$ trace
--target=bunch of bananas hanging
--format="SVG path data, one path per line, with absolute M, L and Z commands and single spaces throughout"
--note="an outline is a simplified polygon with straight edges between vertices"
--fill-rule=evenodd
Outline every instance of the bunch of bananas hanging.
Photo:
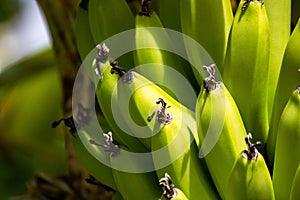
M 278 1 L 246 0 L 237 1 L 221 0 L 217 2 L 206 0 L 82 0 L 78 8 L 76 19 L 76 40 L 80 56 L 94 86 L 94 91 L 101 115 L 97 120 L 103 129 L 94 137 L 85 128 L 89 122 L 88 114 L 73 116 L 75 123 L 79 121 L 81 125 L 76 129 L 78 137 L 73 137 L 73 141 L 78 157 L 94 177 L 104 184 L 116 191 L 112 199 L 192 199 L 300 199 L 300 85 L 300 34 L 299 1 L 293 0 Z M 151 154 L 146 163 L 134 158 Z M 113 44 L 108 38 L 120 37 L 118 45 Z M 129 37 L 122 38 L 124 31 Z M 105 162 L 101 162 L 101 156 Z

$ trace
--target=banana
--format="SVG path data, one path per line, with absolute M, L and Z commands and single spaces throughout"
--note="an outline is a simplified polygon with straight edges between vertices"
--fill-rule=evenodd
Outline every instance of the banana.
M 213 64 L 209 66 L 204 66 L 204 69 L 209 73 L 209 77 L 205 78 L 198 97 L 196 107 L 196 116 L 199 139 L 202 144 L 200 151 L 206 162 L 210 173 L 221 197 L 224 198 L 228 179 L 230 171 L 239 153 L 245 148 L 245 144 L 243 142 L 246 132 L 244 125 L 237 107 L 232 97 L 222 82 L 216 82 L 214 77 L 215 73 L 215 65 Z
M 76 43 L 81 60 L 84 61 L 88 54 L 94 49 L 95 45 L 90 29 L 88 13 L 88 0 L 82 0 L 77 10 L 75 24 L 75 31 Z
M 299 56 L 300 50 L 300 42 L 299 44 L 300 36 L 300 21 L 299 19 L 297 24 L 290 38 L 286 48 L 279 77 L 278 82 L 274 103 L 271 121 L 270 126 L 269 136 L 267 144 L 267 148 L 268 158 L 271 165 L 273 164 L 274 154 L 276 142 L 278 125 L 282 112 L 291 94 L 294 89 L 295 85 L 297 85 L 299 81 L 299 74 L 297 71 L 300 65 L 300 60 Z
M 170 176 L 166 173 L 165 172 L 165 176 L 159 180 L 159 184 L 164 188 L 164 191 L 161 199 L 164 200 L 188 200 L 188 198 L 186 196 L 180 189 L 176 188 L 175 187 Z
M 269 80 L 268 96 L 269 102 L 268 101 L 269 116 L 269 120 L 271 117 L 274 99 L 275 94 L 279 75 L 282 61 L 285 49 L 288 41 L 290 37 L 291 23 L 291 0 L 281 1 L 276 3 L 270 0 L 264 0 L 266 8 L 269 23 L 270 31 L 270 50 L 269 67 L 268 82 Z
M 60 124 L 63 120 L 65 125 L 70 128 L 70 133 L 72 134 L 71 141 L 73 145 L 77 157 L 81 163 L 87 170 L 90 174 L 103 184 L 115 190 L 117 189 L 112 173 L 112 169 L 98 160 L 88 151 L 86 147 L 83 143 L 81 139 L 82 138 L 86 138 L 84 139 L 89 140 L 89 134 L 85 131 L 81 130 L 79 134 L 80 134 L 80 139 L 76 133 L 76 130 L 72 116 L 71 118 L 61 119 L 59 121 L 55 121 L 52 125 L 53 129 L 54 128 Z M 98 152 L 98 148 L 93 148 L 93 152 L 94 151 Z
M 192 83 L 194 88 L 197 89 L 197 85 L 190 67 L 188 62 L 176 55 L 166 50 L 174 50 L 174 42 L 168 34 L 170 32 L 165 31 L 159 17 L 154 10 L 147 6 L 148 4 L 145 5 L 142 5 L 142 11 L 136 15 L 135 20 L 135 38 L 136 50 L 134 54 L 134 60 L 135 66 L 139 66 L 144 65 L 143 67 L 139 68 L 138 72 L 144 76 L 152 81 L 161 83 L 159 85 L 166 85 L 163 83 L 168 81 L 169 84 L 175 85 L 178 81 L 173 78 L 171 73 L 167 73 L 166 67 L 169 67 L 177 72 Z M 167 87 L 162 89 L 166 90 L 172 96 L 172 91 L 168 91 Z
M 159 8 L 159 12 L 158 14 L 161 20 L 164 27 L 166 28 L 175 30 L 181 32 L 180 12 L 180 0 L 160 0 L 159 2 L 158 0 Z
M 121 111 L 122 117 L 126 122 L 134 135 L 139 138 L 146 147 L 151 151 L 154 164 L 158 177 L 162 177 L 166 170 L 173 178 L 175 183 L 186 195 L 190 199 L 198 199 L 200 194 L 203 199 L 217 199 L 218 195 L 207 172 L 206 166 L 202 162 L 197 156 L 197 147 L 193 140 L 193 134 L 196 134 L 196 126 L 194 117 L 192 112 L 187 109 L 156 85 L 136 72 L 134 72 L 134 78 L 131 84 L 119 83 L 118 88 L 119 106 Z
M 235 162 L 230 174 L 228 181 L 227 187 L 227 191 L 225 194 L 225 199 L 231 200 L 240 199 L 266 199 L 270 200 L 275 199 L 274 192 L 270 175 L 265 161 L 262 155 L 257 151 L 256 147 L 262 143 L 258 142 L 254 144 L 251 143 L 252 136 L 249 134 L 244 138 L 248 146 L 248 150 L 243 151 L 238 157 Z
M 117 119 L 113 115 L 112 108 L 117 106 L 118 102 L 117 101 L 117 94 L 114 94 L 115 89 L 117 86 L 119 81 L 119 77 L 115 75 L 112 75 L 112 73 L 115 73 L 112 66 L 117 67 L 114 65 L 118 64 L 114 61 L 109 61 L 109 55 L 108 55 L 101 59 L 96 57 L 94 61 L 94 67 L 102 79 L 98 84 L 96 91 L 96 96 L 102 112 L 109 125 L 115 134 L 115 140 L 124 145 L 128 147 L 130 151 L 135 152 L 147 152 L 145 146 L 140 143 L 139 140 L 125 132 L 130 129 L 123 127 L 126 125 L 120 126 L 116 120 Z M 109 48 L 103 44 L 97 46 L 98 51 L 98 55 L 102 55 L 109 54 Z
M 294 177 L 292 186 L 289 199 L 292 200 L 296 200 L 300 198 L 300 194 L 299 190 L 300 184 L 300 164 L 299 164 L 296 172 Z
M 273 182 L 276 199 L 288 199 L 290 195 L 290 191 L 292 186 L 293 179 L 296 172 L 297 168 L 300 163 L 299 155 L 300 151 L 300 86 L 298 86 L 296 90 L 292 93 L 290 98 L 287 104 L 284 109 L 279 122 L 276 143 L 274 162 L 273 175 Z
M 250 0 L 246 1 L 240 1 L 234 20 L 229 38 L 228 47 L 223 70 L 223 77 L 224 83 L 233 97 L 238 107 L 244 122 L 247 131 L 252 133 L 254 140 L 260 140 L 263 144 L 264 149 L 268 134 L 269 123 L 268 118 L 268 106 L 266 106 L 268 102 L 267 94 L 268 90 L 268 83 L 267 79 L 268 75 L 269 55 L 270 37 L 268 21 L 266 10 L 264 4 L 260 1 L 255 1 Z
M 108 153 L 110 160 L 113 175 L 117 188 L 124 200 L 141 199 L 146 199 L 151 200 L 159 198 L 162 192 L 160 188 L 157 183 L 157 178 L 155 172 L 139 173 L 131 173 L 117 170 L 118 166 L 123 165 L 127 165 L 127 167 L 133 170 L 139 168 L 142 164 L 137 162 L 133 159 L 131 160 L 125 153 L 124 155 L 121 148 L 113 143 L 112 133 L 108 132 L 107 134 L 104 134 L 105 139 L 103 144 L 99 144 L 95 142 L 90 143 L 103 147 L 104 151 Z
M 118 191 L 116 191 L 113 195 L 111 200 L 123 200 L 123 198 L 120 192 Z
M 90 25 L 90 29 L 95 43 L 97 44 L 105 42 L 105 40 L 111 37 L 124 31 L 129 30 L 134 28 L 134 19 L 131 11 L 126 1 L 122 0 L 112 0 L 108 1 L 104 0 L 89 0 L 88 11 Z M 128 53 L 117 59 L 123 63 L 123 67 L 130 69 L 133 65 L 133 58 L 131 53 Z M 114 11 L 118 14 L 113 14 Z
M 181 20 L 182 32 L 187 35 L 194 39 L 203 46 L 213 59 L 213 63 L 217 63 L 216 64 L 220 71 L 222 71 L 222 67 L 225 56 L 227 46 L 227 42 L 230 30 L 233 20 L 233 15 L 231 5 L 229 0 L 222 0 L 217 3 L 212 1 L 202 0 L 180 0 L 180 16 Z M 198 55 L 194 52 L 193 48 L 189 47 L 189 43 L 186 43 L 186 48 L 189 58 L 193 59 L 197 59 Z M 202 85 L 203 78 L 197 78 L 199 84 Z

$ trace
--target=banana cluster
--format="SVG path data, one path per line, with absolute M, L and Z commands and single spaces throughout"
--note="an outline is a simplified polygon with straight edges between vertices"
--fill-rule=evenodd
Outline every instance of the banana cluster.
M 90 143 L 81 142 L 79 138 L 74 136 L 72 140 L 79 158 L 93 176 L 116 192 L 112 199 L 150 199 L 195 200 L 204 199 L 300 199 L 300 86 L 296 87 L 300 82 L 300 20 L 295 24 L 296 12 L 292 12 L 292 0 L 277 2 L 257 0 L 222 0 L 218 2 L 203 0 L 111 0 L 81 0 L 76 16 L 76 42 L 80 56 L 94 86 L 96 100 L 100 109 L 99 124 L 104 128 L 97 138 L 92 138 L 88 132 L 77 132 Z M 131 50 L 119 57 L 115 56 L 118 51 L 125 52 L 123 43 L 118 44 L 118 48 L 112 48 L 107 40 L 123 32 L 131 33 Z M 134 159 L 136 155 L 149 155 L 146 163 Z M 190 86 L 191 90 L 186 89 L 178 77 L 182 77 Z M 179 43 L 184 54 L 177 56 L 175 50 Z M 204 48 L 206 57 L 195 47 L 194 42 Z M 103 163 L 93 155 L 100 155 L 106 158 L 107 163 Z M 181 33 L 175 40 L 171 33 Z M 177 91 L 183 96 L 190 101 L 182 100 Z

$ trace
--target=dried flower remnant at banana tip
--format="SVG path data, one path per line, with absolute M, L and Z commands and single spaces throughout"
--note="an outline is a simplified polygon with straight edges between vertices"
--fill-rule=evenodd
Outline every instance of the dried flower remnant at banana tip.
M 115 60 L 114 61 L 110 61 L 110 63 L 111 67 L 112 67 L 110 72 L 112 73 L 110 74 L 116 74 L 121 78 L 122 82 L 128 84 L 132 83 L 132 82 L 134 78 L 134 73 L 133 71 L 127 72 L 126 69 L 122 68 L 116 65 L 119 63 Z
M 171 178 L 168 173 L 165 173 L 165 176 L 159 180 L 159 184 L 164 188 L 163 196 L 167 198 L 165 199 L 171 199 L 176 196 L 176 190 L 174 189 L 174 185 Z
M 113 142 L 112 133 L 110 130 L 108 133 L 104 133 L 103 135 L 105 139 L 103 144 L 100 144 L 95 141 L 91 139 L 89 140 L 90 144 L 92 144 L 98 146 L 103 147 L 104 151 L 110 153 L 111 153 L 111 157 L 115 157 L 119 155 L 120 154 L 120 150 L 119 146 L 114 144 Z
M 258 1 L 262 3 L 263 5 L 264 3 L 264 1 L 263 0 L 244 0 L 243 6 L 242 7 L 242 11 L 245 11 L 248 6 L 249 5 L 251 1 L 254 2 Z
M 251 160 L 255 160 L 257 159 L 259 154 L 257 149 L 256 147 L 262 144 L 260 143 L 262 142 L 258 141 L 254 144 L 251 143 L 252 135 L 250 132 L 245 138 L 245 141 L 248 147 L 248 150 L 244 150 L 242 153 L 242 156 L 246 159 Z
M 171 113 L 167 113 L 165 112 L 166 108 L 169 108 L 170 106 L 166 107 L 167 103 L 164 100 L 164 99 L 160 97 L 157 101 L 156 104 L 160 104 L 162 105 L 161 110 L 157 110 L 152 113 L 147 119 L 148 122 L 150 122 L 156 114 L 156 117 L 157 121 L 161 124 L 167 125 L 168 124 L 172 121 L 172 115 Z
M 204 64 L 203 69 L 206 70 L 209 76 L 204 79 L 204 87 L 206 90 L 206 92 L 209 92 L 216 89 L 219 85 L 219 82 L 216 82 L 215 79 L 215 69 L 216 65 L 214 64 L 210 64 L 212 65 L 206 66 Z
M 107 62 L 108 58 L 108 55 L 110 50 L 106 45 L 105 43 L 101 44 L 98 44 L 96 47 L 97 51 L 97 55 L 95 59 L 94 60 L 95 69 L 95 73 L 100 76 L 100 80 L 104 79 L 103 78 L 102 73 L 100 66 L 106 62 Z

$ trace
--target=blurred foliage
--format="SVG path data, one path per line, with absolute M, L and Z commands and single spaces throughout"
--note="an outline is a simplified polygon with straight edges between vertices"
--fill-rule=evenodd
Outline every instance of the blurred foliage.
M 0 3 L 0 23 L 3 22 L 8 21 L 10 19 L 21 10 L 22 5 L 20 1 L 21 0 L 1 0 Z
M 65 173 L 65 155 L 63 133 L 62 128 L 52 129 L 51 123 L 62 116 L 62 92 L 60 79 L 55 62 L 55 58 L 51 49 L 34 55 L 7 68 L 0 76 L 0 181 L 0 199 L 7 199 L 9 196 L 19 194 L 25 191 L 25 182 L 35 175 L 39 171 L 49 174 L 60 174 Z

